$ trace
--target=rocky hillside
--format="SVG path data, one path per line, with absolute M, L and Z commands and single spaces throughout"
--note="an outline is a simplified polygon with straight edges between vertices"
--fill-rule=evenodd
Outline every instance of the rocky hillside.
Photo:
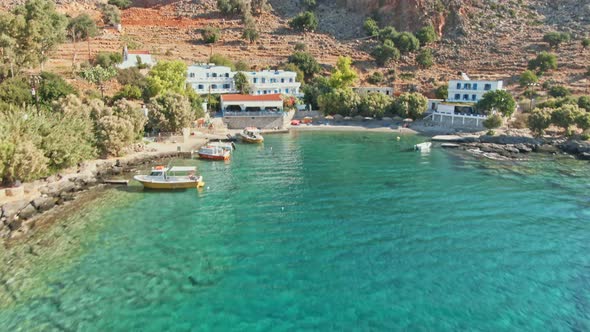
M 582 50 L 579 39 L 590 33 L 590 0 L 319 0 L 315 11 L 320 23 L 316 33 L 298 33 L 288 28 L 288 20 L 305 9 L 299 0 L 269 0 L 272 9 L 254 18 L 261 35 L 257 42 L 250 44 L 241 39 L 243 24 L 239 17 L 224 17 L 216 10 L 216 0 L 133 0 L 134 7 L 122 12 L 124 34 L 119 34 L 108 31 L 91 41 L 91 56 L 101 50 L 118 51 L 124 43 L 150 50 L 159 59 L 182 59 L 188 62 L 204 62 L 211 53 L 222 53 L 236 60 L 245 60 L 256 68 L 272 67 L 285 61 L 296 43 L 306 43 L 310 52 L 329 68 L 340 55 L 352 56 L 362 76 L 387 69 L 377 68 L 369 54 L 376 42 L 366 38 L 361 25 L 367 16 L 376 17 L 382 26 L 392 25 L 401 31 L 414 31 L 425 24 L 433 23 L 442 40 L 431 46 L 438 64 L 427 70 L 416 68 L 413 55 L 405 56 L 395 65 L 396 80 L 387 84 L 412 83 L 426 92 L 436 85 L 456 76 L 457 71 L 468 72 L 472 77 L 499 78 L 513 84 L 525 68 L 527 61 L 541 51 L 548 50 L 547 44 L 542 42 L 542 35 L 550 31 L 569 31 L 575 39 L 556 51 L 560 66 L 559 71 L 546 78 L 571 87 L 578 93 L 588 92 L 590 83 L 583 74 L 590 63 L 590 51 Z M 53 54 L 50 65 L 57 71 L 68 72 L 74 48 L 87 50 L 86 42 L 79 45 L 66 44 Z M 94 17 L 100 17 L 95 5 L 101 0 L 72 1 L 68 0 L 57 0 L 58 6 L 65 13 L 76 14 L 83 11 L 91 11 Z M 199 30 L 207 26 L 215 26 L 222 30 L 222 40 L 212 46 L 201 43 Z M 0 5 L 8 7 L 21 0 L 0 0 Z

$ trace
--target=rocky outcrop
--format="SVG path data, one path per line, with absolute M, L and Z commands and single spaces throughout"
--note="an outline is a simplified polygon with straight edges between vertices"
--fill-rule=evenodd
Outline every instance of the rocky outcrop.
M 571 140 L 563 143 L 559 145 L 559 148 L 564 152 L 575 155 L 584 155 L 590 153 L 590 142 L 584 141 L 575 140 Z

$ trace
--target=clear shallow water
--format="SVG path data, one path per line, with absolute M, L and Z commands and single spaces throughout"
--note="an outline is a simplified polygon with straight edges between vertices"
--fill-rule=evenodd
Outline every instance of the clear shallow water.
M 396 143 L 391 134 L 305 132 L 266 137 L 264 146 L 239 146 L 230 163 L 197 162 L 207 182 L 207 190 L 178 192 L 143 192 L 138 187 L 113 191 L 70 219 L 83 218 L 89 223 L 100 223 L 100 229 L 81 239 L 82 253 L 45 271 L 38 282 L 45 292 L 0 310 L 0 330 L 15 331 L 79 330 L 84 331 L 263 331 L 324 330 L 496 331 L 590 331 L 590 165 L 578 161 L 509 163 L 477 161 L 435 148 L 429 155 L 406 151 L 421 138 L 409 136 Z

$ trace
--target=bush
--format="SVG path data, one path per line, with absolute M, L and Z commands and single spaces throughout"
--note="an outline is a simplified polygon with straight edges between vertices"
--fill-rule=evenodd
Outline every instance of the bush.
M 305 7 L 310 10 L 315 9 L 317 6 L 317 4 L 316 0 L 303 0 L 302 2 Z
M 383 117 L 385 113 L 390 111 L 393 101 L 392 97 L 386 95 L 381 93 L 375 92 L 371 92 L 361 97 L 359 105 L 359 111 L 360 115 L 368 117 L 375 117 L 379 118 Z
M 321 67 L 314 57 L 310 53 L 304 52 L 295 52 L 288 58 L 288 62 L 296 65 L 305 75 L 308 80 L 314 75 L 320 72 Z
M 101 52 L 96 55 L 96 56 L 93 62 L 94 65 L 98 65 L 104 68 L 108 68 L 114 66 L 123 62 L 123 56 L 121 53 L 115 52 Z
M 579 107 L 580 108 L 584 109 L 588 112 L 590 112 L 590 96 L 580 96 L 578 99 L 577 104 Z
M 306 51 L 307 48 L 305 44 L 300 42 L 297 42 L 294 47 L 294 51 L 298 51 L 302 52 Z
M 24 77 L 18 77 L 9 78 L 0 83 L 0 101 L 6 104 L 9 104 L 21 107 L 24 105 L 29 105 L 34 102 L 32 96 L 31 91 L 31 87 Z
M 528 70 L 537 70 L 540 75 L 550 70 L 555 70 L 558 68 L 557 59 L 556 55 L 550 53 L 544 52 L 540 52 L 536 58 L 529 61 L 528 66 Z
M 395 28 L 391 26 L 387 26 L 379 31 L 379 39 L 381 42 L 385 42 L 387 40 L 394 41 L 397 37 L 399 34 Z
M 407 53 L 417 51 L 420 47 L 420 42 L 412 33 L 408 32 L 403 32 L 398 34 L 394 41 L 395 46 L 399 49 L 401 53 Z
M 552 86 L 549 90 L 549 95 L 556 98 L 565 97 L 571 95 L 571 91 L 567 88 L 563 86 Z
M 540 135 L 544 134 L 545 129 L 547 129 L 551 123 L 551 110 L 546 108 L 542 109 L 536 109 L 531 112 L 527 120 L 527 125 L 536 135 Z
M 363 26 L 364 30 L 368 36 L 372 36 L 375 37 L 379 36 L 379 28 L 377 23 L 374 19 L 370 18 L 367 18 L 364 23 Z
M 543 41 L 548 43 L 551 48 L 558 48 L 561 43 L 564 42 L 569 42 L 571 38 L 571 37 L 568 33 L 550 32 L 546 34 L 545 34 L 543 38 Z
M 303 31 L 315 31 L 318 25 L 318 21 L 314 13 L 309 11 L 301 13 L 294 18 L 289 22 L 290 27 L 296 30 Z
M 373 50 L 371 54 L 374 58 L 376 62 L 379 66 L 383 66 L 387 65 L 390 61 L 394 61 L 399 60 L 400 56 L 400 52 L 395 46 L 392 41 L 386 40 L 383 44 L 378 46 Z
M 503 125 L 503 118 L 498 114 L 494 114 L 489 116 L 483 121 L 483 125 L 486 129 L 490 129 L 490 130 L 494 129 L 499 128 Z
M 120 11 L 118 7 L 113 5 L 107 4 L 101 5 L 101 9 L 103 20 L 106 24 L 112 25 L 116 25 L 121 23 L 121 20 Z
M 377 71 L 375 72 L 374 72 L 368 77 L 367 81 L 371 84 L 378 85 L 382 83 L 385 79 L 384 75 L 381 72 Z
M 566 133 L 569 133 L 569 128 L 576 123 L 576 119 L 579 117 L 582 112 L 579 109 L 577 105 L 565 105 L 559 108 L 558 108 L 552 112 L 551 117 L 551 121 L 555 126 L 561 127 L 565 129 Z
M 590 47 L 590 38 L 583 38 L 581 42 L 581 46 L 585 49 L 588 49 L 586 48 Z
M 434 65 L 434 61 L 432 53 L 430 49 L 424 49 L 420 51 L 420 53 L 416 56 L 416 60 L 419 65 L 423 68 L 429 68 L 433 66 Z
M 257 40 L 258 40 L 259 36 L 259 34 L 254 24 L 247 24 L 243 31 L 242 38 L 252 43 Z
M 426 111 L 428 107 L 428 102 L 426 97 L 419 93 L 403 93 L 395 100 L 393 108 L 396 113 L 400 116 L 404 118 L 409 118 L 416 119 L 421 118 Z
M 575 122 L 578 127 L 584 131 L 590 129 L 590 112 L 580 112 L 576 118 Z
M 304 100 L 306 104 L 312 105 L 312 108 L 316 110 L 319 109 L 319 104 L 318 100 L 320 96 L 329 93 L 332 89 L 329 84 L 328 78 L 320 76 L 316 77 L 303 87 L 304 96 Z
M 435 94 L 436 98 L 441 99 L 447 99 L 448 95 L 448 84 L 444 84 L 440 86 L 435 90 Z
M 526 70 L 520 75 L 519 82 L 522 87 L 525 87 L 538 82 L 538 78 L 536 74 L 532 71 L 530 70 Z
M 142 91 L 138 86 L 130 85 L 125 85 L 113 96 L 113 100 L 127 99 L 128 100 L 138 100 L 142 98 Z
M 354 114 L 360 102 L 360 96 L 351 89 L 349 88 L 344 88 L 342 89 L 335 89 L 326 94 L 320 95 L 318 98 L 319 109 L 325 114 L 339 114 L 345 116 L 350 116 Z
M 223 14 L 229 15 L 238 14 L 243 14 L 249 11 L 249 4 L 242 0 L 217 0 L 217 7 L 219 11 Z
M 60 99 L 69 95 L 77 95 L 78 93 L 74 87 L 68 83 L 61 77 L 55 74 L 47 72 L 42 72 L 40 76 L 41 77 L 40 82 L 37 93 L 40 103 L 48 107 L 54 102 Z
M 121 69 L 118 69 L 116 79 L 120 85 L 134 85 L 140 87 L 142 90 L 147 84 L 145 76 L 141 74 L 139 69 L 135 67 L 131 68 Z
M 481 100 L 476 104 L 476 108 L 484 112 L 484 114 L 489 114 L 490 111 L 494 109 L 501 113 L 504 117 L 510 117 L 515 110 L 516 106 L 516 102 L 513 97 L 510 93 L 504 90 L 498 90 L 494 91 L 490 91 L 484 94 Z
M 164 132 L 179 132 L 182 128 L 189 127 L 191 123 L 195 118 L 195 114 L 191 109 L 191 105 L 187 97 L 181 95 L 179 94 L 169 93 L 151 99 L 147 106 L 149 111 L 148 114 L 148 121 L 149 127 L 153 130 Z
M 212 54 L 209 59 L 209 63 L 213 63 L 218 66 L 224 66 L 229 67 L 233 71 L 235 70 L 235 66 L 232 61 L 228 58 L 220 54 Z
M 122 153 L 124 148 L 128 146 L 133 140 L 133 126 L 128 120 L 114 115 L 108 115 L 100 118 L 97 123 L 97 147 L 99 148 L 100 152 L 103 157 L 115 156 L 120 156 Z
M 209 26 L 208 26 L 202 30 L 201 33 L 202 38 L 205 43 L 209 44 L 217 42 L 221 37 L 221 33 L 220 29 L 215 27 Z
M 425 44 L 431 43 L 437 40 L 437 36 L 438 37 L 432 24 L 431 24 L 421 28 L 416 34 L 416 36 L 422 45 L 427 45 Z
M 248 71 L 250 70 L 250 66 L 244 61 L 242 60 L 236 61 L 234 66 L 236 71 Z
M 108 4 L 116 6 L 120 9 L 126 9 L 130 7 L 131 7 L 131 0 L 109 0 L 108 3 Z

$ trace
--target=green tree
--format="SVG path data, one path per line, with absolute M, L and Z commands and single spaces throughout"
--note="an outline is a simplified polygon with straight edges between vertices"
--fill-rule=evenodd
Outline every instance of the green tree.
M 556 55 L 546 52 L 540 52 L 535 59 L 531 59 L 528 64 L 528 70 L 537 70 L 538 74 L 542 74 L 550 70 L 555 70 L 558 68 L 557 59 Z
M 367 18 L 364 23 L 363 26 L 364 30 L 368 36 L 372 36 L 375 37 L 379 36 L 379 27 L 377 23 L 374 19 L 370 18 Z
M 358 77 L 357 73 L 352 67 L 352 58 L 348 57 L 339 56 L 336 67 L 332 72 L 329 83 L 332 88 L 339 89 L 351 87 L 356 81 Z
M 132 3 L 131 0 L 108 0 L 108 4 L 116 6 L 120 9 L 126 9 L 130 7 Z
M 406 118 L 416 119 L 421 118 L 426 111 L 428 107 L 428 101 L 426 97 L 419 93 L 403 93 L 395 100 L 393 108 L 396 113 L 400 116 Z
M 416 57 L 416 60 L 419 65 L 423 68 L 429 68 L 433 66 L 434 64 L 434 60 L 431 49 L 422 49 Z
M 429 24 L 421 28 L 416 34 L 416 36 L 421 44 L 424 45 L 431 43 L 437 40 L 438 37 L 435 30 L 433 25 Z
M 42 72 L 40 75 L 40 82 L 37 93 L 38 97 L 40 103 L 48 107 L 54 102 L 60 99 L 69 95 L 77 95 L 78 93 L 76 89 L 71 85 L 64 80 L 61 76 L 48 72 Z
M 209 59 L 209 63 L 213 63 L 216 65 L 221 66 L 225 66 L 231 68 L 232 72 L 236 70 L 235 66 L 232 61 L 228 58 L 220 54 L 212 54 Z
M 334 89 L 329 92 L 318 97 L 318 101 L 319 109 L 325 114 L 339 114 L 345 116 L 349 116 L 355 113 L 360 102 L 360 96 L 354 92 L 351 88 L 343 88 L 341 89 Z
M 420 48 L 420 42 L 412 33 L 408 32 L 403 32 L 398 34 L 396 38 L 393 40 L 395 45 L 400 51 L 402 53 L 408 53 L 416 51 Z
M 67 33 L 73 43 L 74 48 L 74 52 L 72 62 L 72 67 L 75 68 L 76 64 L 77 54 L 76 43 L 81 40 L 86 39 L 88 48 L 88 55 L 90 58 L 90 38 L 96 36 L 99 32 L 97 27 L 93 19 L 87 14 L 81 14 L 69 20 L 67 27 Z
M 586 49 L 590 47 L 590 38 L 583 38 L 581 42 L 581 47 L 582 45 L 583 49 Z
M 83 79 L 97 86 L 101 93 L 102 98 L 104 98 L 104 84 L 109 81 L 117 75 L 117 71 L 112 67 L 106 68 L 99 66 L 93 66 L 95 67 L 90 67 L 81 71 L 79 74 Z
M 448 95 L 448 88 L 449 88 L 448 84 L 444 84 L 442 85 L 441 85 L 435 90 L 435 94 L 436 98 L 441 99 L 447 99 Z
M 571 37 L 568 33 L 552 32 L 548 32 L 550 33 L 545 34 L 543 38 L 543 41 L 548 43 L 551 48 L 558 48 L 561 43 L 570 41 Z
M 579 107 L 580 108 L 584 109 L 588 112 L 590 112 L 590 96 L 580 96 L 578 99 L 577 104 Z
M 4 80 L 0 85 L 0 101 L 6 104 L 8 104 L 21 107 L 25 105 L 31 105 L 33 102 L 30 84 L 22 77 L 15 77 Z
M 375 71 L 368 77 L 367 81 L 371 84 L 378 85 L 384 82 L 385 78 L 383 74 L 384 73 L 378 72 L 380 71 Z
M 167 93 L 151 99 L 147 106 L 148 108 L 148 124 L 150 128 L 163 132 L 179 132 L 182 128 L 189 127 L 191 122 L 195 120 L 195 113 L 191 110 L 191 106 L 188 98 L 182 95 L 174 93 Z
M 530 113 L 527 119 L 527 124 L 529 128 L 534 133 L 539 136 L 544 134 L 545 129 L 547 129 L 550 125 L 552 120 L 551 109 L 543 108 L 537 108 Z
M 254 24 L 247 24 L 244 29 L 243 31 L 242 38 L 252 43 L 259 39 L 259 34 Z
M 106 4 L 104 4 L 100 6 L 101 11 L 103 20 L 106 24 L 113 25 L 113 26 L 121 23 L 121 17 L 119 8 L 117 6 Z
M 234 82 L 237 90 L 242 94 L 246 94 L 250 93 L 251 88 L 246 75 L 242 72 L 239 72 L 234 75 Z
M 217 42 L 221 37 L 221 32 L 219 28 L 214 27 L 210 26 L 208 26 L 201 30 L 201 35 L 204 42 L 209 44 Z
M 568 104 L 558 108 L 553 111 L 551 115 L 551 120 L 553 124 L 564 129 L 568 136 L 570 132 L 570 127 L 576 123 L 576 119 L 580 116 L 581 112 L 577 105 Z
M 493 114 L 489 116 L 483 121 L 483 126 L 487 129 L 492 130 L 498 128 L 500 128 L 503 124 L 503 118 L 498 114 Z
M 177 61 L 160 61 L 152 68 L 147 77 L 147 85 L 148 95 L 153 97 L 160 94 L 173 93 L 184 95 L 186 94 L 186 77 L 187 67 L 184 62 L 176 60 Z
M 269 6 L 267 2 L 267 0 L 251 0 L 251 10 L 252 14 L 257 15 L 258 15 L 267 10 Z
M 576 118 L 575 122 L 578 127 L 584 131 L 590 129 L 590 112 L 583 112 L 581 110 Z
M 316 8 L 317 7 L 317 3 L 316 0 L 302 0 L 303 5 L 309 10 L 312 10 Z
M 399 34 L 395 28 L 391 26 L 387 26 L 379 31 L 379 39 L 381 42 L 385 42 L 387 40 L 393 41 L 396 40 L 399 35 Z
M 121 156 L 124 148 L 128 146 L 134 140 L 133 131 L 133 125 L 126 119 L 113 115 L 108 115 L 100 118 L 97 122 L 96 128 L 97 138 L 97 143 L 101 156 L 105 157 L 114 156 L 114 157 Z
M 556 98 L 565 97 L 571 95 L 571 91 L 567 88 L 563 86 L 555 85 L 557 86 L 552 86 L 549 90 L 549 95 Z
M 133 141 L 139 140 L 143 137 L 144 129 L 147 122 L 147 119 L 137 103 L 132 102 L 127 100 L 119 100 L 114 104 L 112 108 L 113 114 L 128 121 L 132 124 L 133 132 Z
M 304 31 L 315 31 L 318 26 L 318 21 L 314 13 L 310 11 L 305 12 L 301 13 L 295 17 L 289 22 L 289 26 L 295 30 Z
M 538 82 L 538 78 L 536 74 L 533 71 L 529 70 L 525 70 L 520 76 L 519 80 L 520 86 L 525 87 L 534 84 Z
M 391 61 L 395 61 L 399 59 L 401 55 L 399 50 L 395 46 L 393 42 L 387 39 L 383 44 L 376 47 L 371 53 L 374 58 L 376 62 L 379 66 L 383 66 L 387 65 Z
M 375 117 L 380 118 L 384 116 L 384 114 L 390 110 L 393 104 L 393 99 L 389 96 L 382 93 L 375 92 L 371 92 L 361 97 L 359 108 L 360 115 L 367 117 Z
M 132 68 L 118 69 L 116 79 L 118 83 L 124 86 L 126 85 L 137 86 L 143 92 L 147 86 L 147 82 L 146 78 L 140 71 L 137 67 L 130 67 Z
M 249 11 L 249 7 L 244 0 L 217 0 L 217 7 L 220 12 L 227 15 L 243 14 Z
M 101 52 L 96 55 L 96 56 L 93 62 L 94 65 L 97 65 L 102 67 L 105 68 L 113 67 L 123 62 L 123 56 L 121 53 L 117 52 Z
M 305 75 L 306 79 L 310 79 L 316 74 L 320 72 L 321 68 L 320 64 L 316 60 L 310 53 L 304 52 L 295 52 L 289 56 L 288 61 L 290 63 L 292 63 L 302 70 Z
M 516 109 L 516 102 L 513 97 L 510 93 L 504 90 L 496 90 L 494 91 L 490 91 L 484 94 L 481 100 L 476 104 L 476 108 L 481 111 L 485 114 L 490 114 L 491 110 L 496 110 L 506 117 L 510 117 Z
M 113 100 L 117 101 L 118 100 L 124 99 L 131 100 L 140 100 L 142 97 L 142 91 L 138 86 L 134 85 L 125 85 L 113 96 Z
M 330 87 L 328 78 L 322 76 L 318 76 L 313 78 L 310 82 L 303 87 L 304 97 L 304 102 L 312 106 L 312 108 L 316 110 L 319 109 L 319 104 L 318 100 L 320 96 L 327 94 L 333 89 Z

